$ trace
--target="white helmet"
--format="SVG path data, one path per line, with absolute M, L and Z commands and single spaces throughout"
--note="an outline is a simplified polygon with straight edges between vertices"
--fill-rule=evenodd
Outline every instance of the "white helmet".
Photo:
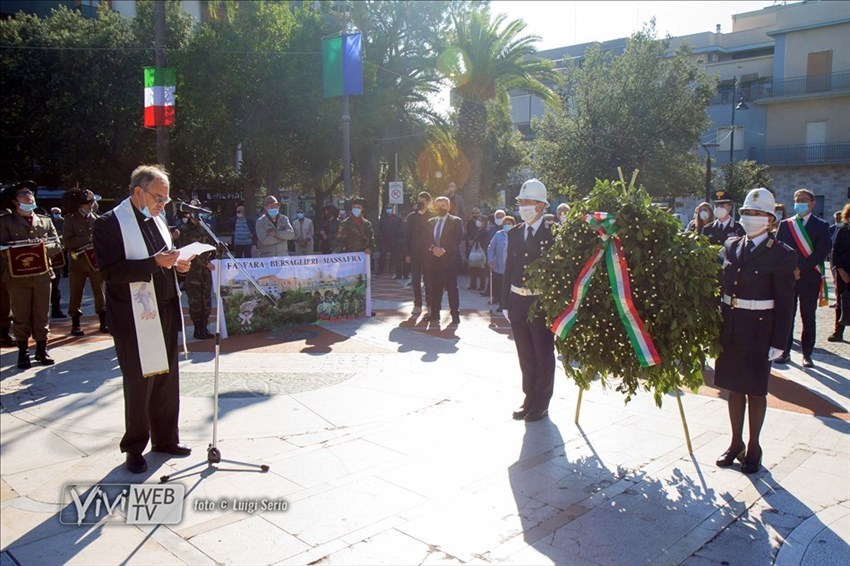
M 542 202 L 548 205 L 546 186 L 540 181 L 536 179 L 528 179 L 522 186 L 516 199 L 527 199 Z
M 765 212 L 770 214 L 778 218 L 775 209 L 775 197 L 768 189 L 761 187 L 751 190 L 747 195 L 742 206 L 738 209 L 741 212 L 749 210 Z

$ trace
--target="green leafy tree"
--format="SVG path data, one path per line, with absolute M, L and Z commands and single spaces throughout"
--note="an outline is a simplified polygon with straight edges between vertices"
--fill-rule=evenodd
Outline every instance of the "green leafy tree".
M 481 176 L 481 201 L 495 202 L 497 188 L 504 182 L 510 173 L 531 164 L 527 143 L 523 139 L 522 134 L 514 127 L 510 114 L 510 108 L 502 104 L 491 103 L 488 112 L 488 129 L 483 148 L 483 162 L 487 163 L 487 167 L 482 169 Z
M 541 178 L 549 187 L 563 189 L 574 184 L 579 187 L 579 196 L 593 186 L 595 179 L 611 177 L 620 166 L 624 171 L 639 169 L 641 177 L 654 196 L 660 197 L 699 194 L 704 190 L 704 168 L 693 150 L 708 122 L 706 111 L 708 101 L 714 90 L 714 82 L 702 69 L 689 61 L 687 47 L 683 46 L 672 56 L 668 56 L 668 40 L 657 40 L 653 23 L 629 39 L 624 53 L 618 57 L 595 46 L 587 49 L 582 66 L 569 67 L 560 93 L 562 104 L 558 111 L 548 113 L 532 124 L 536 137 L 533 151 Z
M 538 57 L 534 45 L 540 38 L 530 35 L 521 35 L 527 25 L 519 19 L 507 23 L 505 15 L 491 17 L 489 10 L 484 9 L 454 17 L 454 42 L 462 59 L 453 77 L 456 94 L 460 97 L 457 126 L 457 137 L 459 145 L 469 162 L 469 178 L 462 188 L 465 200 L 471 205 L 479 203 L 482 187 L 483 148 L 487 137 L 489 101 L 496 100 L 503 104 L 508 104 L 508 92 L 513 89 L 523 90 L 537 95 L 550 104 L 557 102 L 557 96 L 545 83 L 554 83 L 557 78 L 549 61 Z
M 743 160 L 724 164 L 722 170 L 723 184 L 717 187 L 726 190 L 733 202 L 742 203 L 748 192 L 753 188 L 764 187 L 774 191 L 774 183 L 769 172 L 769 166 L 750 160 Z

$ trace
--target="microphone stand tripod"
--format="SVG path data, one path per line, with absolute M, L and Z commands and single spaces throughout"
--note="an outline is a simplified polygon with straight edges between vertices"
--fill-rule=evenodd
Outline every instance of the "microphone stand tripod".
M 255 464 L 223 459 L 217 445 L 218 438 L 219 372 L 221 333 L 221 318 L 224 305 L 221 293 L 221 282 L 223 266 L 223 262 L 219 261 L 216 278 L 216 297 L 217 301 L 216 318 L 214 365 L 214 394 L 213 417 L 213 438 L 207 449 L 207 470 L 212 469 L 226 471 L 249 471 L 240 469 L 220 468 L 213 465 L 223 462 L 245 466 L 259 468 L 258 472 L 263 473 L 269 471 L 269 466 L 265 464 Z M 197 215 L 198 222 L 208 234 L 216 246 L 216 257 L 220 259 L 229 258 L 248 282 L 249 281 L 256 291 L 274 306 L 276 301 L 267 293 L 261 287 L 253 277 L 236 259 L 225 244 L 219 239 L 206 222 Z M 202 465 L 202 462 L 176 473 L 184 475 L 177 477 L 173 474 L 161 476 L 160 483 L 165 483 L 172 479 L 181 479 L 190 475 L 185 472 Z M 203 472 L 196 472 L 203 475 Z

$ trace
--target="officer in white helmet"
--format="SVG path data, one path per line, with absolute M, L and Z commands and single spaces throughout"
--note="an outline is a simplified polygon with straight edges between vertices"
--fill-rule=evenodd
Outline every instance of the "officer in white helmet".
M 554 336 L 547 324 L 542 310 L 534 305 L 541 290 L 528 287 L 525 267 L 535 260 L 551 245 L 552 239 L 551 231 L 544 221 L 544 213 L 548 205 L 546 189 L 543 183 L 536 179 L 530 179 L 523 184 L 516 200 L 522 221 L 508 232 L 507 255 L 503 280 L 502 300 L 503 312 L 510 322 L 522 372 L 522 388 L 525 396 L 521 407 L 513 413 L 513 419 L 530 422 L 541 420 L 547 416 L 549 403 L 553 394 L 555 366 Z M 532 307 L 535 312 L 529 317 Z
M 729 391 L 728 406 L 732 437 L 729 447 L 716 461 L 718 467 L 728 467 L 740 461 L 742 473 L 754 473 L 760 469 L 762 454 L 759 438 L 766 412 L 766 398 L 772 361 L 782 355 L 794 315 L 794 300 L 796 253 L 788 246 L 776 239 L 771 229 L 775 222 L 775 202 L 773 194 L 765 188 L 756 188 L 749 192 L 741 209 L 741 224 L 746 232 L 745 236 L 729 238 L 724 244 L 723 255 L 721 312 L 723 316 L 721 339 L 722 352 L 716 361 L 714 384 Z M 748 413 L 748 442 L 743 443 L 744 413 Z

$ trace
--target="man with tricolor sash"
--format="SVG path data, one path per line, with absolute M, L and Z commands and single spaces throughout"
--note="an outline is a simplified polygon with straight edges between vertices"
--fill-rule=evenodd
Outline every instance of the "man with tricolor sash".
M 530 179 L 523 184 L 516 200 L 522 222 L 508 232 L 507 255 L 503 280 L 502 299 L 503 313 L 510 322 L 522 374 L 522 389 L 525 396 L 521 407 L 513 413 L 513 419 L 529 422 L 541 420 L 548 415 L 549 403 L 553 394 L 555 369 L 554 334 L 550 331 L 541 308 L 535 304 L 540 290 L 527 287 L 526 267 L 548 249 L 552 241 L 552 233 L 543 220 L 544 211 L 549 205 L 544 184 L 536 179 Z
M 777 239 L 785 243 L 797 252 L 797 267 L 795 274 L 797 280 L 795 305 L 798 300 L 800 314 L 802 321 L 801 345 L 804 367 L 813 367 L 811 356 L 813 351 L 816 337 L 816 310 L 819 304 L 828 305 L 828 295 L 825 277 L 825 261 L 831 247 L 828 223 L 812 214 L 815 204 L 815 195 L 809 189 L 801 188 L 794 193 L 794 207 L 795 215 L 781 222 L 778 229 Z M 790 353 L 793 341 L 793 322 L 785 350 L 776 363 L 787 364 L 790 360 Z
M 133 473 L 142 473 L 148 469 L 143 453 L 150 439 L 153 451 L 178 456 L 188 456 L 192 450 L 179 444 L 178 431 L 179 402 L 178 359 L 178 333 L 183 325 L 180 303 L 180 292 L 175 272 L 189 272 L 190 260 L 180 260 L 162 213 L 169 200 L 170 182 L 164 170 L 155 166 L 140 166 L 132 173 L 129 197 L 95 221 L 93 235 L 95 255 L 105 283 L 107 324 L 114 340 L 116 354 L 122 374 L 125 409 L 125 433 L 120 444 L 120 450 L 126 454 L 126 468 Z

